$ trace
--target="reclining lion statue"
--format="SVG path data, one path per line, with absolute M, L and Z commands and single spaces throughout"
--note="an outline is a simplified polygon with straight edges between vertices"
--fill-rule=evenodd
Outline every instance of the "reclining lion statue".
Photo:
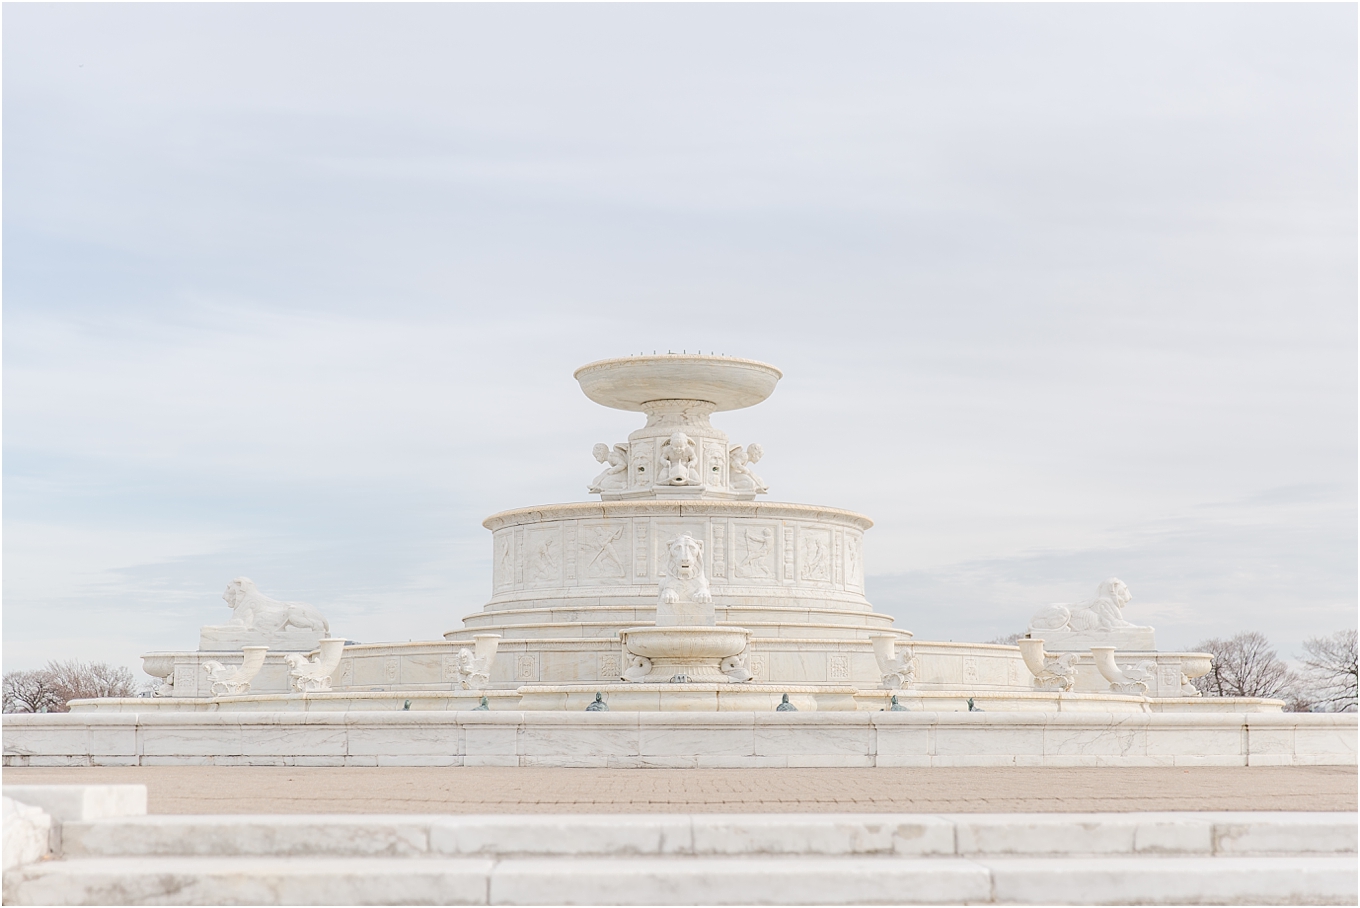
M 1122 609 L 1133 599 L 1127 586 L 1118 578 L 1110 578 L 1098 585 L 1095 598 L 1086 602 L 1074 604 L 1055 604 L 1044 607 L 1030 621 L 1031 636 L 1037 631 L 1052 630 L 1066 630 L 1079 633 L 1083 632 L 1102 631 L 1137 627 L 1123 618 Z
M 296 602 L 285 602 L 272 599 L 262 594 L 250 578 L 238 577 L 228 584 L 222 598 L 234 612 L 230 624 L 269 633 L 280 633 L 289 626 L 309 631 L 320 631 L 325 636 L 329 636 L 329 624 L 316 608 L 308 604 Z

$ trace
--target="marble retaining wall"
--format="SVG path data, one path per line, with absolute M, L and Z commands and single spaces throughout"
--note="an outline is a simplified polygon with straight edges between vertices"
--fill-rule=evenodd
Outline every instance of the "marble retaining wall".
M 600 639 L 501 639 L 490 673 L 490 687 L 506 690 L 534 684 L 617 683 L 624 663 L 621 644 L 613 637 Z M 758 683 L 855 685 L 869 690 L 880 686 L 881 675 L 869 640 L 797 638 L 780 639 L 756 636 L 752 641 L 748 665 Z M 470 635 L 451 636 L 448 642 L 389 643 L 347 646 L 332 684 L 339 691 L 447 690 L 456 688 L 456 654 L 460 648 L 473 646 Z M 1034 682 L 1016 647 L 985 644 L 926 642 L 914 644 L 919 666 L 914 689 L 979 692 L 1032 691 Z M 1109 690 L 1107 682 L 1090 686 L 1090 690 Z
M 665 767 L 904 766 L 1000 766 L 1355 765 L 1357 714 L 889 713 L 764 713 L 354 712 L 350 713 L 238 713 L 9 715 L 3 724 L 4 765 L 376 765 Z

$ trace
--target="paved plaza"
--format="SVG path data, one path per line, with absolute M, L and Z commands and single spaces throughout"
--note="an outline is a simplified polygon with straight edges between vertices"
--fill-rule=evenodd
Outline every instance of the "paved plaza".
M 147 785 L 150 813 L 524 813 L 877 812 L 922 813 L 1200 811 L 1354 811 L 1358 808 L 1356 767 L 1038 768 L 997 767 L 911 769 L 664 769 L 261 767 L 166 766 L 83 768 L 6 768 L 6 784 L 79 783 L 135 783 Z

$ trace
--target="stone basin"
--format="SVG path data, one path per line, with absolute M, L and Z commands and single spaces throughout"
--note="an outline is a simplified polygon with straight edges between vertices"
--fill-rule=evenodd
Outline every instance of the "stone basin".
M 782 374 L 777 368 L 757 361 L 725 356 L 665 354 L 608 359 L 591 363 L 576 370 L 575 376 L 585 394 L 593 401 L 615 409 L 645 412 L 644 403 L 663 400 L 705 401 L 714 404 L 714 411 L 728 411 L 752 406 L 768 398 Z
M 648 626 L 624 629 L 618 633 L 629 653 L 649 659 L 652 663 L 652 670 L 641 681 L 649 683 L 670 682 L 679 675 L 692 682 L 723 683 L 731 680 L 719 670 L 722 660 L 739 654 L 745 650 L 752 631 L 737 627 L 693 626 L 665 627 Z

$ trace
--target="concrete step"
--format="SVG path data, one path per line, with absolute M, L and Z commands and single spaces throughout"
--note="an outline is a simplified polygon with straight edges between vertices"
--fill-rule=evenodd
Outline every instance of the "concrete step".
M 877 904 L 1356 904 L 1356 863 L 1353 857 L 1151 857 L 1032 858 L 760 857 L 703 858 L 682 856 L 669 858 L 326 858 L 197 857 L 107 858 L 44 862 L 6 873 L 3 902 L 12 905 L 180 904 L 333 905 L 462 904 L 474 905 Z
M 1003 814 L 663 814 L 439 816 L 399 815 L 153 815 L 65 821 L 61 827 L 60 848 L 64 858 L 207 856 L 392 857 L 727 856 L 972 856 L 1173 855 L 1196 856 L 1286 855 L 1355 855 L 1357 848 L 1356 815 L 1351 813 L 1219 813 Z

